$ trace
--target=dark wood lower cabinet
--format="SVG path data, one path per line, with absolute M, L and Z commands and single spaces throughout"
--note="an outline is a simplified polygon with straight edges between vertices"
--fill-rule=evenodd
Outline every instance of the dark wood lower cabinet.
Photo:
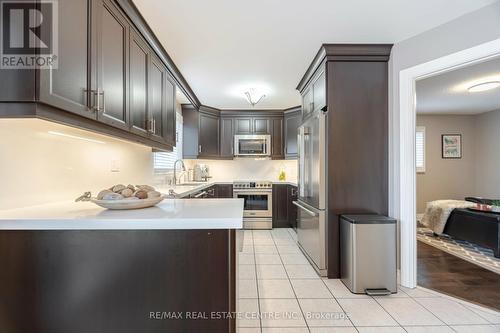
M 216 191 L 216 197 L 219 198 L 233 198 L 233 185 L 231 184 L 217 184 L 215 185 Z
M 235 310 L 236 272 L 236 243 L 234 230 L 148 230 L 86 231 L 0 231 L 0 332 L 14 333 L 82 333 L 95 332 L 118 333 L 202 332 L 213 333 L 235 332 L 235 321 L 223 316 Z
M 295 229 L 297 228 L 297 206 L 295 206 L 292 202 L 297 200 L 298 196 L 297 189 L 298 191 L 297 186 L 292 185 L 288 185 L 287 190 L 288 218 L 288 220 L 289 226 Z
M 284 228 L 289 227 L 288 214 L 288 195 L 287 184 L 273 184 L 272 194 L 273 196 L 272 201 L 273 199 L 273 218 L 272 224 L 273 228 Z

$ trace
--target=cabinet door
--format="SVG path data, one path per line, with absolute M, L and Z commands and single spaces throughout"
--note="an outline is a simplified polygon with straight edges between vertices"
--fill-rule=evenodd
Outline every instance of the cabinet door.
M 288 222 L 291 227 L 295 229 L 297 228 L 297 206 L 296 206 L 292 203 L 297 200 L 297 187 L 293 185 L 288 185 L 287 191 L 288 191 L 287 197 L 288 211 Z
M 270 134 L 270 120 L 266 118 L 253 118 L 253 133 L 256 134 Z
M 149 87 L 148 91 L 149 111 L 149 126 L 151 138 L 157 141 L 164 142 L 164 137 L 166 118 L 166 107 L 165 90 L 167 70 L 160 60 L 155 55 L 151 54 L 149 70 Z
M 217 116 L 211 114 L 207 114 L 200 112 L 199 115 L 199 150 L 198 157 L 214 157 L 218 155 L 219 122 Z
M 252 127 L 252 119 L 250 118 L 235 118 L 235 134 L 251 134 L 253 130 Z
M 275 118 L 270 120 L 272 128 L 271 147 L 271 157 L 274 159 L 284 159 L 283 140 L 283 118 Z
M 314 82 L 312 86 L 313 86 L 313 111 L 319 110 L 323 109 L 326 104 L 326 89 L 325 72 L 324 70 Z
M 173 82 L 173 80 L 167 72 L 165 72 L 165 86 L 163 91 L 164 95 L 165 103 L 165 108 L 163 118 L 163 138 L 165 142 L 175 147 L 177 141 L 176 126 L 176 107 L 176 86 Z
M 234 154 L 234 139 L 233 118 L 221 118 L 220 123 L 220 128 L 221 132 L 220 137 L 220 153 L 221 157 L 233 158 Z
M 199 147 L 198 143 L 199 139 L 199 113 L 194 107 L 190 106 L 182 106 L 183 124 L 183 137 L 182 141 L 183 147 L 183 159 L 196 159 L 198 156 Z
M 232 184 L 217 184 L 216 187 L 216 197 L 219 198 L 233 198 L 233 188 Z
M 148 77 L 149 55 L 150 50 L 142 38 L 133 30 L 131 30 L 130 39 L 130 64 L 129 68 L 130 86 L 129 84 L 130 109 L 131 131 L 142 136 L 148 136 L 148 98 Z
M 288 206 L 287 199 L 288 195 L 287 188 L 287 184 L 274 184 L 272 189 L 273 201 L 273 220 L 272 224 L 273 228 L 289 227 L 288 218 Z
M 307 115 L 311 113 L 313 109 L 313 91 L 312 87 L 309 87 L 304 93 L 302 97 L 302 112 L 303 118 L 307 117 Z
M 301 118 L 300 111 L 285 114 L 284 118 L 285 126 L 285 158 L 289 159 L 297 158 L 298 153 L 297 144 L 298 126 L 299 128 Z
M 58 3 L 59 8 L 58 13 L 59 30 L 58 69 L 52 69 L 40 70 L 40 100 L 51 105 L 82 116 L 95 119 L 96 115 L 90 106 L 90 98 L 92 97 L 90 91 L 90 69 L 89 65 L 90 49 L 89 37 L 90 27 L 90 0 L 74 0 L 70 1 L 62 1 Z
M 95 104 L 98 109 L 98 120 L 113 126 L 125 129 L 129 127 L 128 122 L 127 83 L 128 45 L 129 27 L 126 18 L 111 0 L 102 0 L 98 8 L 99 14 L 98 28 L 99 41 L 98 46 L 98 90 Z

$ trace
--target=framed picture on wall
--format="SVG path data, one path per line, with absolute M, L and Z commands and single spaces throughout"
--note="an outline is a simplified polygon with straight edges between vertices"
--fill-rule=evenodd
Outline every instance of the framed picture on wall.
M 462 158 L 462 142 L 461 138 L 462 138 L 461 134 L 442 134 L 442 159 L 458 159 Z

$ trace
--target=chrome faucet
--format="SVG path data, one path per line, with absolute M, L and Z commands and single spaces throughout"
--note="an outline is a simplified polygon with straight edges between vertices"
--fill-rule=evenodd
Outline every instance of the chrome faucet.
M 186 171 L 186 168 L 184 163 L 182 159 L 179 159 L 174 162 L 174 170 L 173 181 L 174 185 L 177 185 L 177 164 L 180 160 L 181 163 L 182 169 L 182 171 Z

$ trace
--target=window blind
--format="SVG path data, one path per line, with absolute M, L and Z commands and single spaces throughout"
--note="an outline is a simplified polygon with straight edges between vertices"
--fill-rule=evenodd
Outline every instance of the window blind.
M 174 147 L 172 152 L 154 152 L 153 155 L 154 168 L 155 172 L 163 172 L 173 170 L 175 161 L 183 158 L 182 147 L 182 141 L 183 133 L 182 135 L 183 126 L 183 122 L 182 115 L 176 113 L 176 146 Z
M 419 126 L 416 130 L 416 168 L 417 172 L 421 173 L 425 172 L 425 166 L 426 168 L 425 161 L 425 127 L 421 127 Z

